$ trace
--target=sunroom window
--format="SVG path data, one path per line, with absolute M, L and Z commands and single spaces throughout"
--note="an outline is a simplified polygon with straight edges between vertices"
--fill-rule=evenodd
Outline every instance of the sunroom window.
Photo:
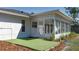
M 37 22 L 32 22 L 32 28 L 37 28 Z
M 52 33 L 53 31 L 53 24 L 45 24 L 45 33 Z
M 61 22 L 61 32 L 64 33 L 64 22 Z

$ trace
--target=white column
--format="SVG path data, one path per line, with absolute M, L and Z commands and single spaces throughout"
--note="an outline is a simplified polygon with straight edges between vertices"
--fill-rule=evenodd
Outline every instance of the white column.
M 66 30 L 66 26 L 64 21 L 64 34 Z
M 64 35 L 68 35 L 66 33 L 66 23 L 64 21 Z
M 71 25 L 69 25 L 70 29 L 70 33 L 71 31 Z
M 60 35 L 61 33 L 61 20 L 60 22 Z
M 55 16 L 53 16 L 54 22 L 54 34 L 56 34 L 56 23 Z

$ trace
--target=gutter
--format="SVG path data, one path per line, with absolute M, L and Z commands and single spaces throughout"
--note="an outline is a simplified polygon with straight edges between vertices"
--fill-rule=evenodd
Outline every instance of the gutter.
M 0 10 L 0 14 L 1 13 L 12 15 L 24 17 L 28 17 L 30 16 L 26 15 L 15 13 L 7 11 Z

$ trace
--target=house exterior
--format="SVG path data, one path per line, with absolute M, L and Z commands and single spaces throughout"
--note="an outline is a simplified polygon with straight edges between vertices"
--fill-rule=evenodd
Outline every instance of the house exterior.
M 63 35 L 68 35 L 70 33 L 71 29 L 71 24 L 72 18 L 63 14 L 63 13 L 58 10 L 50 11 L 37 14 L 33 14 L 31 15 L 27 13 L 25 13 L 21 11 L 14 10 L 4 9 L 0 9 L 0 40 L 4 40 L 13 39 L 19 38 L 34 37 L 49 38 L 50 38 L 51 34 L 54 33 L 55 33 L 55 39 L 57 39 L 61 37 Z

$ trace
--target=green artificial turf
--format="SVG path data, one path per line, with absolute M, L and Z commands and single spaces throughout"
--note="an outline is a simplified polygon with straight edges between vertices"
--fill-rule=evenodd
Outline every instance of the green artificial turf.
M 42 51 L 50 49 L 52 47 L 53 48 L 59 44 L 59 42 L 49 41 L 41 39 L 31 38 L 27 38 L 25 39 L 16 39 L 8 40 L 8 42 L 20 45 L 31 48 L 37 50 L 41 50 Z

